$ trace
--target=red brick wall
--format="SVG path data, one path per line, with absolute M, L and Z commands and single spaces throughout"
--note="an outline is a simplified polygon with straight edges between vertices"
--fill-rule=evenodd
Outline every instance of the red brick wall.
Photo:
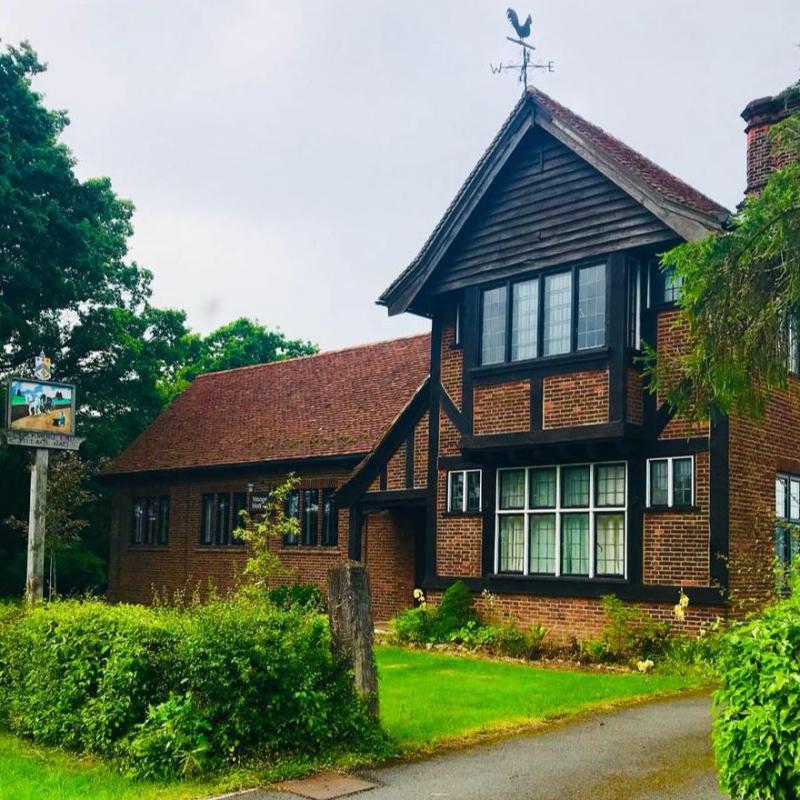
M 445 321 L 442 329 L 441 352 L 441 370 L 440 383 L 460 411 L 462 406 L 463 356 L 463 351 L 461 347 L 454 347 L 455 323 L 455 305 L 445 313 Z
M 695 501 L 696 511 L 684 511 L 644 512 L 644 547 L 643 580 L 647 584 L 710 586 L 709 471 L 709 456 L 707 452 L 695 454 Z
M 530 380 L 517 381 L 475 386 L 473 392 L 473 430 L 476 435 L 482 435 L 530 431 Z
M 373 606 L 373 614 L 376 622 L 386 621 L 403 609 L 413 605 L 414 575 L 414 541 L 415 525 L 424 524 L 424 516 L 400 511 L 387 511 L 366 516 L 363 531 L 363 550 L 365 563 L 368 569 Z
M 626 420 L 630 423 L 639 425 L 643 424 L 643 393 L 644 391 L 640 374 L 636 369 L 628 368 L 626 374 Z
M 543 428 L 548 429 L 607 423 L 609 394 L 607 370 L 593 370 L 562 375 L 545 377 L 543 381 Z
M 386 486 L 387 490 L 401 490 L 406 488 L 406 442 L 403 442 L 389 460 L 387 464 L 387 482 Z
M 427 484 L 428 456 L 429 420 L 429 414 L 427 411 L 420 420 L 415 428 L 414 437 L 414 488 L 425 488 Z
M 461 436 L 458 430 L 446 413 L 444 409 L 440 409 L 439 416 L 439 456 L 449 456 L 460 455 L 460 451 L 459 447 Z
M 234 586 L 235 576 L 244 565 L 247 555 L 244 547 L 215 547 L 199 545 L 201 499 L 202 493 L 244 491 L 249 481 L 254 483 L 257 491 L 280 481 L 285 476 L 266 472 L 256 476 L 243 474 L 221 478 L 200 478 L 190 482 L 176 478 L 158 482 L 127 483 L 115 489 L 113 499 L 111 553 L 109 573 L 109 598 L 116 601 L 151 602 L 154 590 L 192 590 L 199 585 L 207 586 L 210 579 L 222 592 Z M 340 509 L 338 547 L 288 547 L 277 541 L 271 544 L 289 573 L 275 582 L 313 582 L 323 587 L 327 568 L 337 559 L 347 557 L 349 511 Z M 170 494 L 170 529 L 168 546 L 147 548 L 128 545 L 131 499 L 136 496 Z M 340 485 L 347 475 L 347 471 L 328 468 L 307 471 L 301 475 L 300 488 L 326 488 Z
M 446 512 L 447 494 L 447 470 L 439 470 L 438 481 L 436 551 L 437 574 L 445 576 L 480 577 L 482 565 L 482 529 L 483 523 L 481 514 L 455 514 L 451 515 Z
M 747 194 L 757 194 L 764 187 L 770 172 L 791 162 L 791 153 L 787 151 L 780 153 L 775 152 L 768 133 L 773 123 L 762 122 L 747 129 Z

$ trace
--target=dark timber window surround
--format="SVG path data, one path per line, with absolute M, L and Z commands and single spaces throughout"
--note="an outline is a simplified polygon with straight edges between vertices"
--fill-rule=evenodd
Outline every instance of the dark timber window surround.
M 786 473 L 776 475 L 776 514 L 775 537 L 775 553 L 779 567 L 786 568 L 800 557 L 800 539 L 798 535 L 800 531 L 800 476 Z
M 482 291 L 481 305 L 480 363 L 485 366 L 558 355 L 600 347 L 606 344 L 607 268 L 605 262 L 563 270 L 547 271 L 523 280 L 509 281 Z
M 658 458 L 648 459 L 647 466 L 647 506 L 651 508 L 679 508 L 692 507 L 694 503 L 694 456 L 682 456 L 680 457 Z
M 627 465 L 623 462 L 600 463 L 498 469 L 497 476 L 495 546 L 495 572 L 534 576 L 573 577 L 626 577 L 627 486 Z
M 448 513 L 479 513 L 481 509 L 481 486 L 482 474 L 480 470 L 459 470 L 448 472 L 448 494 L 447 507 Z
M 338 547 L 338 512 L 333 497 L 335 488 L 308 488 L 301 490 L 291 490 L 287 496 L 285 503 L 285 516 L 298 519 L 300 535 L 284 536 L 284 545 L 289 546 L 318 547 Z M 320 514 L 320 495 L 322 499 L 322 514 Z
M 129 541 L 130 545 L 155 546 L 167 546 L 169 542 L 169 514 L 170 500 L 169 496 L 163 495 L 161 496 L 137 497 L 133 499 L 132 505 L 131 522 Z
M 241 524 L 240 511 L 247 509 L 247 496 L 246 492 L 203 493 L 201 500 L 200 535 L 200 545 L 225 547 L 232 545 L 243 545 L 242 541 L 234 532 Z

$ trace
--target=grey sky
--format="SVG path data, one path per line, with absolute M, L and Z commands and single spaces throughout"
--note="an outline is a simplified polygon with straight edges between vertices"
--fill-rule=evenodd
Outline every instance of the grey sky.
M 65 137 L 78 159 L 81 176 L 109 174 L 117 191 L 137 204 L 133 257 L 153 271 L 156 303 L 187 309 L 191 327 L 204 332 L 241 315 L 253 316 L 293 337 L 311 338 L 326 349 L 426 329 L 426 321 L 410 316 L 390 319 L 373 300 L 415 254 L 516 100 L 521 89 L 512 76 L 492 76 L 488 63 L 516 58 L 505 15 L 508 0 L 415 0 L 326 2 L 129 0 L 125 2 L 62 0 L 5 0 L 0 9 L 0 30 L 6 43 L 28 38 L 51 69 L 36 82 L 51 106 L 69 109 L 72 123 Z M 780 90 L 800 76 L 800 3 L 795 0 L 606 0 L 602 2 L 551 1 L 516 8 L 534 14 L 534 42 L 542 58 L 556 61 L 555 74 L 533 76 L 541 88 L 730 208 L 739 201 L 743 187 L 745 144 L 739 112 L 750 99 Z

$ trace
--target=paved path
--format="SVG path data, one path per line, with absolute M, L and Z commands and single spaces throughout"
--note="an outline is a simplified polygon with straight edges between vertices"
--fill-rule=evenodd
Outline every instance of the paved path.
M 570 800 L 584 797 L 596 800 L 717 800 L 724 797 L 717 789 L 710 746 L 710 702 L 707 696 L 691 696 L 651 703 L 556 726 L 537 733 L 518 736 L 421 761 L 391 766 L 361 773 L 382 785 L 355 797 L 366 800 L 424 800 L 435 798 L 461 800 Z M 287 800 L 295 795 L 258 792 L 259 800 Z

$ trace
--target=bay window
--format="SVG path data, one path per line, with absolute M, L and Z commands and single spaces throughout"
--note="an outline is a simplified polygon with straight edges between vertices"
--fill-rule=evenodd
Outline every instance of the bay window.
M 598 463 L 589 464 L 499 469 L 497 475 L 497 490 L 495 572 L 535 576 L 596 577 L 624 577 L 626 570 L 627 469 L 625 463 Z
M 602 263 L 547 273 L 541 276 L 508 283 L 484 290 L 481 296 L 481 330 L 480 363 L 486 365 L 523 361 L 541 357 L 554 356 L 603 346 L 606 341 L 606 264 Z

